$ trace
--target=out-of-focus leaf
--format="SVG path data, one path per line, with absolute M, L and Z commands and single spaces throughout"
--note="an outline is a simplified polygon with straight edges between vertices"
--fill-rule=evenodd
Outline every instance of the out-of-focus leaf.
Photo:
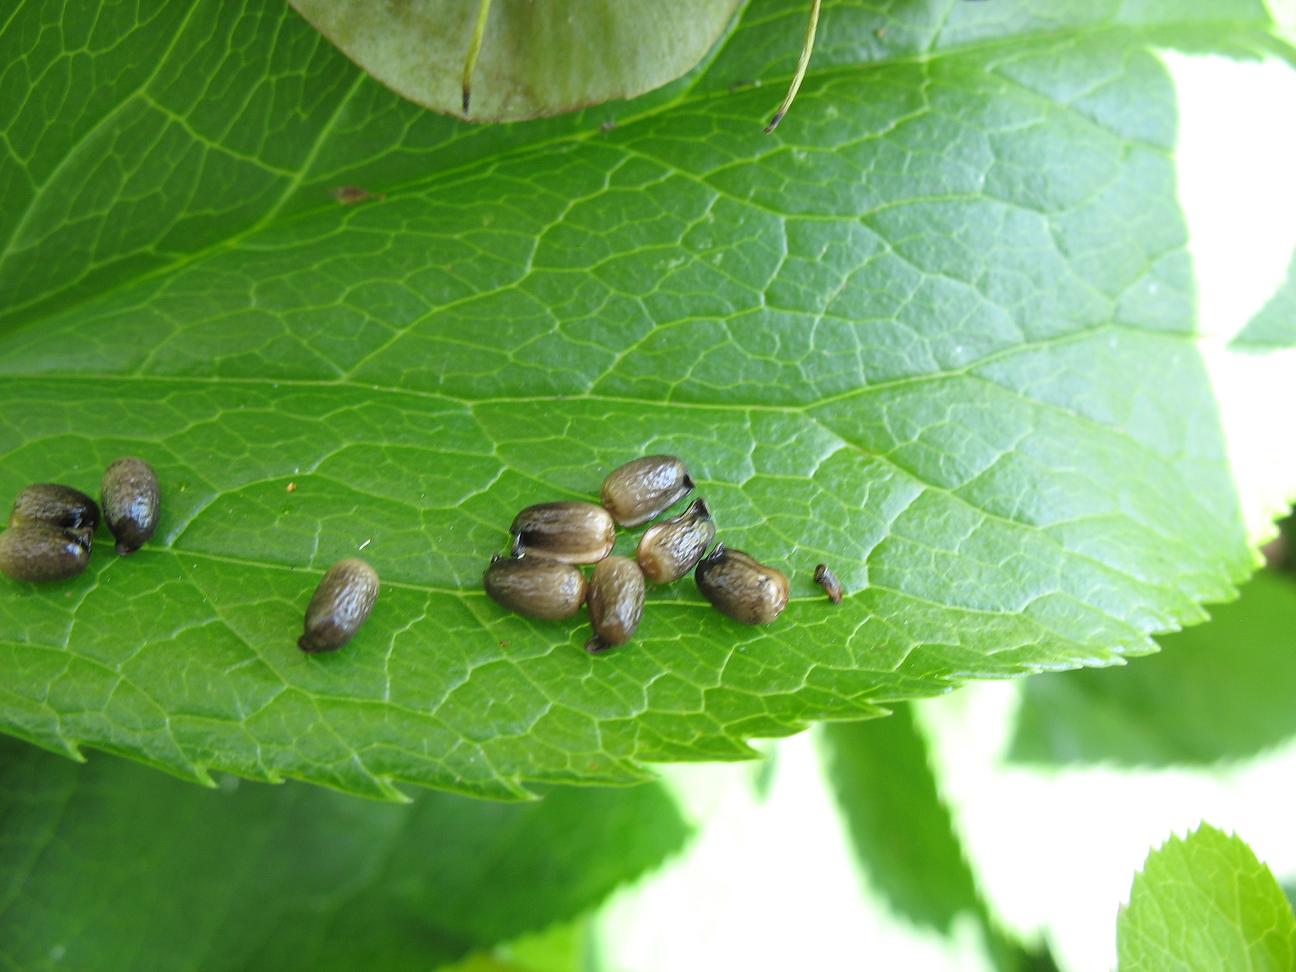
M 1236 346 L 1246 349 L 1289 348 L 1296 346 L 1296 253 L 1293 253 L 1292 261 L 1281 286 L 1270 300 L 1237 337 L 1234 342 Z
M 476 121 L 502 121 L 532 118 L 641 94 L 677 78 L 693 68 L 723 33 L 741 0 L 556 0 L 538 4 L 531 0 L 493 0 L 472 77 L 469 117 Z M 475 0 L 408 0 L 402 3 L 373 3 L 366 0 L 289 0 L 300 13 L 365 70 L 406 98 L 441 112 L 461 115 L 464 71 L 480 8 Z
M 674 803 L 656 783 L 629 789 L 554 789 L 538 802 L 509 804 L 427 792 L 407 807 L 377 803 L 298 784 L 273 787 L 227 779 L 217 791 L 204 790 L 116 758 L 98 757 L 84 767 L 9 739 L 0 743 L 0 969 L 41 970 L 193 969 L 234 970 L 425 968 L 568 918 L 598 903 L 621 882 L 637 877 L 683 846 L 688 831 Z
M 822 728 L 827 771 L 866 879 L 884 894 L 893 910 L 915 924 L 949 935 L 959 915 L 972 916 L 980 923 L 988 951 L 997 970 L 1047 969 L 1053 966 L 1046 956 L 1029 954 L 1020 944 L 1008 940 L 990 919 L 928 760 L 927 746 L 909 706 L 900 706 L 886 719 L 852 723 L 828 723 Z
M 1010 752 L 1012 759 L 1031 762 L 1111 762 L 1126 764 L 1210 763 L 1219 759 L 1245 757 L 1296 735 L 1296 586 L 1291 576 L 1262 572 L 1245 585 L 1240 600 L 1214 608 L 1211 622 L 1162 639 L 1162 652 L 1124 667 L 1053 674 L 1032 679 L 1023 686 L 1023 701 Z
M 822 728 L 827 750 L 827 770 L 862 867 L 869 881 L 885 892 L 893 907 L 911 921 L 948 934 L 956 917 L 967 912 L 982 917 L 982 905 L 948 811 L 940 797 L 927 757 L 927 749 L 908 706 L 899 706 L 888 719 L 851 723 L 829 723 Z
M 454 964 L 441 967 L 437 972 L 597 972 L 597 958 L 592 948 L 587 918 L 580 918 L 573 922 L 558 925 L 501 945 L 490 950 L 475 953 Z
M 1224 970 L 1254 970 L 1258 972 L 1287 972 L 1296 966 L 1296 917 L 1271 872 L 1258 860 L 1244 841 L 1204 824 L 1186 838 L 1173 837 L 1150 854 L 1142 871 L 1135 877 L 1128 906 L 1122 909 L 1118 922 L 1119 972 L 1220 972 Z

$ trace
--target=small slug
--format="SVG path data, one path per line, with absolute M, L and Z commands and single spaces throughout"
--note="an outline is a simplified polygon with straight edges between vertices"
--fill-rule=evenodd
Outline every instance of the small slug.
M 84 529 L 66 530 L 53 526 L 38 524 L 20 524 L 9 527 L 0 537 L 0 571 L 17 581 L 46 582 L 68 579 L 84 571 L 90 560 L 90 545 L 83 537 Z
M 101 496 L 105 520 L 117 541 L 116 550 L 121 555 L 130 555 L 152 537 L 157 526 L 159 513 L 159 488 L 155 472 L 147 462 L 135 457 L 125 457 L 114 461 L 104 472 Z
M 611 513 L 618 524 L 624 527 L 634 527 L 653 519 L 691 491 L 694 485 L 683 462 L 676 457 L 667 455 L 653 455 L 634 460 L 615 469 L 606 478 L 602 486 L 602 503 Z
M 62 484 L 39 483 L 27 486 L 17 496 L 8 521 L 8 526 L 31 525 L 57 527 L 68 532 L 89 551 L 92 545 L 93 536 L 101 518 L 100 509 L 93 499 L 84 493 Z
M 775 620 L 787 605 L 790 587 L 786 576 L 776 569 L 760 563 L 741 550 L 730 550 L 721 543 L 698 563 L 695 573 L 697 587 L 710 603 L 727 616 L 746 624 L 766 624 Z
M 843 593 L 842 587 L 837 577 L 827 565 L 821 563 L 816 565 L 814 572 L 814 579 L 824 590 L 831 601 L 835 604 L 841 604 Z
M 313 653 L 336 651 L 350 641 L 369 615 L 379 592 L 380 584 L 376 571 L 364 560 L 357 558 L 348 558 L 333 564 L 322 578 L 306 610 L 304 632 L 297 644 L 304 652 Z
M 681 514 L 649 527 L 640 540 L 636 554 L 639 565 L 647 578 L 657 584 L 671 583 L 688 573 L 698 562 L 715 535 L 716 529 L 711 512 L 704 499 L 698 498 Z
M 513 556 L 518 557 L 532 555 L 569 564 L 586 564 L 599 562 L 610 553 L 615 542 L 615 526 L 612 516 L 602 507 L 592 503 L 576 501 L 565 501 L 539 504 L 527 507 L 517 514 L 510 529 L 513 536 Z
M 495 556 L 483 576 L 483 583 L 488 594 L 503 607 L 532 618 L 551 620 L 567 618 L 576 614 L 586 598 L 586 582 L 584 576 L 576 566 L 554 560 L 531 557 L 507 559 Z
M 589 584 L 588 601 L 591 620 L 595 634 L 586 644 L 587 652 L 598 653 L 629 640 L 639 625 L 643 611 L 645 586 L 644 575 L 636 561 L 622 556 L 611 556 L 597 563 Z

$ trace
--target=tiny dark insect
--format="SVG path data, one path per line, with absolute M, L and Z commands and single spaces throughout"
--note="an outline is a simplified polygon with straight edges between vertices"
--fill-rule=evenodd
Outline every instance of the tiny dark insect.
M 621 556 L 610 556 L 597 564 L 589 584 L 588 603 L 594 635 L 585 646 L 590 653 L 599 653 L 628 641 L 639 625 L 643 613 L 645 585 L 644 575 L 636 561 Z
M 101 498 L 106 522 L 117 541 L 115 550 L 122 555 L 132 554 L 153 536 L 158 523 L 160 502 L 158 480 L 152 467 L 142 459 L 135 457 L 126 457 L 114 461 L 104 472 Z
M 711 512 L 704 499 L 697 499 L 681 514 L 653 525 L 644 533 L 638 546 L 636 556 L 645 576 L 656 585 L 674 582 L 694 568 L 715 536 L 716 530 Z
M 18 494 L 8 521 L 10 527 L 23 525 L 55 527 L 65 531 L 89 551 L 101 516 L 99 507 L 90 496 L 62 484 L 40 483 L 27 486 Z
M 533 555 L 570 564 L 597 563 L 609 554 L 615 542 L 615 524 L 607 509 L 592 503 L 577 501 L 562 501 L 529 506 L 517 514 L 511 526 L 514 557 Z
M 336 651 L 349 642 L 369 615 L 379 592 L 380 584 L 376 571 L 363 559 L 349 558 L 336 563 L 325 573 L 312 598 L 305 614 L 304 633 L 298 641 L 299 646 L 304 652 L 315 653 Z
M 727 549 L 722 542 L 698 563 L 695 573 L 696 583 L 703 596 L 721 612 L 734 619 L 747 624 L 765 624 L 773 622 L 785 608 L 788 600 L 789 588 L 786 576 L 776 569 L 760 563 L 743 551 Z
M 814 579 L 824 590 L 831 601 L 836 604 L 840 604 L 843 596 L 843 589 L 837 577 L 827 565 L 821 563 L 815 566 Z
M 586 581 L 580 570 L 571 564 L 535 557 L 505 559 L 497 556 L 493 558 L 483 576 L 484 587 L 489 595 L 503 607 L 529 617 L 546 620 L 564 619 L 576 615 L 586 598 Z
M 90 545 L 82 540 L 76 533 L 53 526 L 37 524 L 18 524 L 10 527 L 0 535 L 0 571 L 16 580 L 32 582 L 48 582 L 68 579 L 84 571 L 90 559 Z
M 377 194 L 371 193 L 362 187 L 351 185 L 343 185 L 333 188 L 332 193 L 335 200 L 343 205 L 353 205 L 371 200 L 382 201 L 386 198 L 385 194 Z
M 694 485 L 683 462 L 676 457 L 668 455 L 653 455 L 634 460 L 612 471 L 603 482 L 601 494 L 603 505 L 610 511 L 617 524 L 626 527 L 638 526 L 654 518 L 692 491 Z

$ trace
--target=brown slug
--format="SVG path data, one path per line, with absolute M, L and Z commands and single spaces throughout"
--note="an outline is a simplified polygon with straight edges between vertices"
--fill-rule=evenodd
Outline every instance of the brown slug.
M 639 625 L 643 613 L 645 586 L 644 575 L 636 561 L 626 557 L 610 556 L 597 564 L 589 584 L 588 601 L 591 620 L 595 634 L 585 645 L 590 653 L 598 653 L 629 640 Z
M 537 557 L 527 557 L 507 559 L 495 556 L 482 577 L 488 594 L 503 607 L 532 618 L 550 620 L 567 618 L 576 614 L 586 599 L 586 581 L 580 570 L 571 564 Z
M 779 570 L 760 563 L 741 550 L 730 550 L 721 543 L 698 563 L 695 573 L 696 583 L 703 596 L 721 612 L 738 621 L 749 624 L 767 624 L 773 622 L 787 605 L 789 593 L 788 579 Z
M 66 530 L 58 527 L 36 523 L 21 523 L 10 527 L 0 535 L 0 571 L 16 580 L 32 582 L 48 582 L 68 579 L 84 571 L 89 562 L 91 550 L 88 540 L 84 539 L 84 527 L 79 530 Z
M 517 514 L 510 529 L 513 537 L 513 556 L 518 557 L 535 556 L 571 564 L 597 563 L 610 553 L 615 542 L 615 525 L 612 517 L 606 509 L 593 503 L 574 501 L 540 503 L 527 507 Z
M 119 555 L 128 555 L 139 549 L 155 532 L 158 522 L 160 501 L 158 481 L 155 472 L 148 463 L 138 457 L 126 457 L 114 461 L 104 472 L 101 496 L 106 523 L 116 539 L 116 549 Z
M 304 652 L 315 653 L 336 651 L 349 642 L 370 614 L 380 589 L 380 582 L 376 572 L 364 559 L 348 558 L 333 564 L 322 578 L 306 610 L 304 632 L 297 644 Z
M 85 531 L 92 535 L 101 519 L 100 508 L 92 498 L 80 491 L 65 485 L 50 483 L 37 483 L 25 487 L 16 498 L 8 522 L 9 526 L 26 525 L 40 525 L 55 526 L 66 530 Z
M 676 457 L 667 455 L 653 455 L 634 460 L 615 469 L 605 479 L 601 490 L 602 503 L 621 527 L 634 527 L 647 522 L 663 512 L 693 489 L 694 485 L 683 462 Z
M 698 498 L 681 514 L 653 525 L 644 532 L 637 549 L 636 558 L 645 576 L 656 585 L 674 582 L 694 568 L 715 536 L 716 528 L 709 508 L 704 499 Z

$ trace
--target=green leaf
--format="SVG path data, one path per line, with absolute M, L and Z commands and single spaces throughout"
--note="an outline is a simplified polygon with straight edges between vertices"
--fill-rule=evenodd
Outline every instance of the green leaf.
M 1290 348 L 1296 345 L 1296 251 L 1294 251 L 1283 283 L 1273 296 L 1234 341 L 1239 348 L 1262 350 L 1272 348 Z
M 86 575 L 56 588 L 9 585 L 0 601 L 0 728 L 68 755 L 88 744 L 201 780 L 212 767 L 257 779 L 297 778 L 390 798 L 399 780 L 508 797 L 535 783 L 638 781 L 648 761 L 743 758 L 748 737 L 786 735 L 819 718 L 859 718 L 969 679 L 1094 664 L 1153 649 L 1150 635 L 1195 621 L 1252 569 L 1256 478 L 1235 479 L 1216 389 L 1193 327 L 1196 287 L 1176 185 L 1176 83 L 1155 52 L 1167 46 L 1267 53 L 1279 50 L 1261 6 L 1219 3 L 1207 25 L 1175 3 L 1093 18 L 1091 3 L 1051 4 L 1048 20 L 988 3 L 884 16 L 831 5 L 819 30 L 829 42 L 783 127 L 762 137 L 770 92 L 732 86 L 735 70 L 778 60 L 769 28 L 805 6 L 776 0 L 750 7 L 711 69 L 627 107 L 614 131 L 600 131 L 594 114 L 485 131 L 419 113 L 354 70 L 292 12 L 173 4 L 76 9 L 24 3 L 3 27 L 9 67 L 0 181 L 0 290 L 11 297 L 0 327 L 0 496 L 40 479 L 95 490 L 104 465 L 122 453 L 144 454 L 158 469 L 166 498 L 157 540 L 128 561 L 98 550 Z M 606 658 L 586 657 L 582 624 L 533 623 L 504 613 L 481 592 L 480 574 L 518 508 L 539 500 L 593 496 L 608 469 L 651 450 L 680 453 L 716 512 L 722 538 L 789 572 L 794 599 L 777 625 L 749 630 L 716 615 L 686 583 L 652 593 L 636 643 Z M 293 647 L 311 591 L 330 562 L 361 550 L 383 576 L 385 590 L 361 635 L 337 657 L 307 658 Z M 920 53 L 896 58 L 836 31 L 861 16 Z M 818 560 L 830 563 L 851 593 L 837 608 L 809 580 Z M 369 201 L 340 206 L 330 187 L 363 186 Z
M 983 917 L 982 903 L 927 758 L 927 750 L 908 706 L 901 706 L 887 719 L 853 723 L 828 723 L 822 730 L 828 758 L 827 774 L 836 793 L 864 874 L 886 894 L 894 909 L 914 923 L 949 934 L 957 917 L 962 913 Z
M 14 741 L 0 742 L 0 968 L 104 971 L 140 967 L 140 955 L 167 967 L 221 970 L 427 968 L 575 915 L 681 848 L 688 831 L 674 803 L 657 783 L 630 789 L 555 789 L 533 804 L 502 804 L 428 792 L 410 806 L 383 805 L 297 784 L 272 787 L 226 779 L 218 791 L 206 791 L 117 759 L 101 757 L 82 767 Z
M 1128 906 L 1122 909 L 1118 922 L 1118 944 L 1121 972 L 1240 969 L 1286 971 L 1296 966 L 1296 917 L 1269 869 L 1262 864 L 1243 840 L 1204 824 L 1184 839 L 1173 837 L 1150 854 L 1142 872 L 1135 877 Z
M 836 795 L 865 879 L 884 894 L 892 909 L 914 924 L 951 936 L 959 916 L 971 916 L 980 924 L 987 948 L 996 968 L 1005 970 L 1048 967 L 1042 957 L 1029 955 L 1017 944 L 1006 939 L 993 922 L 985 906 L 929 761 L 927 747 L 910 706 L 900 706 L 886 719 L 824 725 L 821 737 L 826 749 L 826 774 Z
M 541 932 L 512 941 L 487 951 L 478 952 L 451 966 L 440 967 L 437 972 L 597 972 L 598 964 L 590 929 L 590 918 L 586 916 L 568 924 L 554 926 Z
M 679 77 L 697 64 L 725 30 L 740 0 L 642 0 L 631 5 L 612 0 L 586 0 L 537 6 L 503 0 L 490 6 L 472 80 L 471 110 L 465 111 L 462 103 L 465 65 L 478 19 L 478 5 L 460 0 L 427 0 L 418 4 L 374 4 L 356 0 L 291 0 L 294 7 L 361 67 L 403 96 L 435 110 L 457 115 L 463 112 L 476 121 L 517 120 L 547 115 L 646 92 Z
M 1027 682 L 1010 752 L 1014 760 L 1063 763 L 1108 761 L 1125 765 L 1199 763 L 1249 756 L 1296 736 L 1296 712 L 1290 702 L 1296 695 L 1296 656 L 1292 651 L 1292 632 L 1296 630 L 1296 582 L 1289 576 L 1262 572 L 1246 585 L 1239 600 L 1213 609 L 1214 618 L 1206 624 L 1162 639 L 1162 652 L 1126 668 L 1051 674 Z

